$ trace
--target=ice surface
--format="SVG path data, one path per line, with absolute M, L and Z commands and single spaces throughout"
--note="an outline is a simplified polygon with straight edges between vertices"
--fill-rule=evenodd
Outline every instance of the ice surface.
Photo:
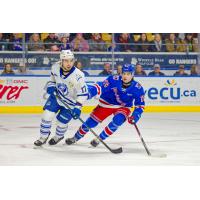
M 152 153 L 166 153 L 168 157 L 162 158 L 148 157 L 140 140 L 133 126 L 130 125 L 126 122 L 116 133 L 106 140 L 107 144 L 114 148 L 122 146 L 123 148 L 123 153 L 119 154 L 112 154 L 102 145 L 96 148 L 91 148 L 89 143 L 94 136 L 90 132 L 80 141 L 76 145 L 68 146 L 64 144 L 64 140 L 56 146 L 53 147 L 46 145 L 42 148 L 38 149 L 34 149 L 33 143 L 39 136 L 39 127 L 41 115 L 0 115 L 0 165 L 78 165 L 200 165 L 200 113 L 145 113 L 138 124 L 138 126 L 149 148 Z M 65 138 L 73 136 L 81 123 L 78 121 L 73 120 L 69 125 L 69 129 L 65 136 Z M 98 128 L 94 129 L 97 133 L 101 132 L 104 126 L 108 124 L 110 117 L 105 122 L 99 125 Z M 86 119 L 89 115 L 83 114 L 83 119 Z M 52 134 L 54 134 L 55 126 L 54 122 Z

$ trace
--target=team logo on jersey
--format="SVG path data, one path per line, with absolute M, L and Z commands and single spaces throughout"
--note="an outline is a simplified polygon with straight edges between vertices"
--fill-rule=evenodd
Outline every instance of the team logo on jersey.
M 69 93 L 67 85 L 66 85 L 63 83 L 58 83 L 58 86 L 57 84 L 58 89 L 63 95 L 67 95 Z
M 114 76 L 113 77 L 114 80 L 119 80 L 119 76 L 116 75 Z
M 107 80 L 103 81 L 103 83 L 104 87 L 108 87 L 109 85 L 109 84 L 108 80 Z

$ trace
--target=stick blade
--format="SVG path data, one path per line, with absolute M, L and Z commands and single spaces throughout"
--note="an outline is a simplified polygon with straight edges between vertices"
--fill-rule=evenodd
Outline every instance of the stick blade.
M 115 154 L 118 154 L 123 152 L 123 150 L 121 146 L 120 148 L 116 149 L 112 149 L 111 152 Z

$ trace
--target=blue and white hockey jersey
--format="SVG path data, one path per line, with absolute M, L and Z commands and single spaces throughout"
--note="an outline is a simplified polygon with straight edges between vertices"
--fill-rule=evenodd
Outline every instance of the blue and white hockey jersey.
M 51 81 L 49 81 L 47 87 L 51 87 L 52 86 L 56 87 L 58 96 L 70 106 L 72 107 L 78 104 L 83 104 L 86 99 L 87 101 L 88 95 L 88 91 L 87 86 L 85 82 L 85 77 L 83 73 L 78 69 L 75 66 L 71 68 L 70 72 L 66 75 L 63 74 L 63 71 L 59 62 L 52 66 L 51 77 Z M 57 99 L 58 103 L 63 106 L 62 102 Z

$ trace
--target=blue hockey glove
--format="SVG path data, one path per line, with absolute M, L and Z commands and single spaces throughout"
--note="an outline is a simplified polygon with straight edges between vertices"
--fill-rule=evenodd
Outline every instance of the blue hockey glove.
M 51 87 L 47 87 L 47 93 L 50 95 L 55 95 L 56 93 L 56 87 L 52 86 Z
M 75 119 L 75 120 L 79 118 L 81 114 L 81 109 L 76 107 L 72 110 L 72 114 L 71 112 L 73 119 Z
M 137 112 L 133 112 L 131 116 L 129 118 L 128 116 L 128 121 L 130 124 L 134 124 L 135 123 L 136 124 L 140 118 L 141 116 L 141 114 Z
M 97 90 L 95 86 L 91 85 L 87 85 L 88 91 L 88 100 L 93 98 L 93 97 L 97 95 Z

